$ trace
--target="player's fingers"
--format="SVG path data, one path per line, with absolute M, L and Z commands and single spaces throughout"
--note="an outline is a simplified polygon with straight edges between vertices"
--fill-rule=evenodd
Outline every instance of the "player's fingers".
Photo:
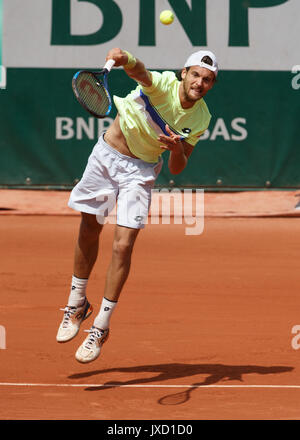
M 160 139 L 158 139 L 159 142 L 163 144 L 163 145 L 160 146 L 167 147 L 169 149 L 173 147 L 175 144 L 172 142 L 168 140 Z
M 173 142 L 178 142 L 182 139 L 180 139 L 180 135 L 175 135 L 177 134 L 173 132 L 168 125 L 167 123 L 165 127 L 165 128 L 167 132 L 168 134 L 169 132 L 169 138 L 171 138 Z
M 167 132 L 171 135 L 175 134 L 170 130 L 170 129 L 167 123 L 165 127 L 165 128 Z
M 166 124 L 165 128 L 167 132 L 168 132 L 170 136 L 177 136 L 170 128 L 168 124 Z
M 159 141 L 164 143 L 168 145 L 174 145 L 181 141 L 180 136 L 176 135 L 170 136 L 160 135 L 158 138 Z

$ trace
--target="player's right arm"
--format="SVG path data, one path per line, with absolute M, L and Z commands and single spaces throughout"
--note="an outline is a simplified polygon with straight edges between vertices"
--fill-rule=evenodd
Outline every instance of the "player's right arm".
M 139 59 L 135 58 L 136 61 L 134 66 L 127 66 L 129 59 L 128 55 L 125 51 L 118 48 L 114 48 L 109 51 L 107 55 L 106 60 L 113 59 L 116 67 L 123 66 L 125 71 L 129 77 L 135 80 L 143 86 L 146 87 L 150 87 L 152 84 L 152 77 L 151 72 L 147 70 L 144 64 Z

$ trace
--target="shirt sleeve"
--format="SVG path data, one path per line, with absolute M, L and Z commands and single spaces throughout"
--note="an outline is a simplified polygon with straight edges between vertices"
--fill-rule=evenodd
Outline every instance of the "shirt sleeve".
M 150 96 L 158 96 L 168 92 L 172 81 L 176 80 L 176 76 L 173 72 L 165 71 L 162 73 L 155 71 L 151 71 L 152 77 L 152 85 L 148 87 L 141 86 L 142 91 L 146 94 Z

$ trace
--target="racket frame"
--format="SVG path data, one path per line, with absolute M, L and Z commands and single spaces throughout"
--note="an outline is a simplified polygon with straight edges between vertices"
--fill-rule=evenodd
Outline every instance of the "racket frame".
M 112 100 L 108 90 L 108 83 L 107 76 L 115 62 L 110 61 L 105 64 L 104 68 L 98 71 L 82 70 L 76 72 L 72 79 L 72 88 L 76 98 L 83 108 L 92 115 L 97 118 L 104 118 L 109 115 L 112 108 Z M 89 109 L 82 99 L 81 99 L 77 90 L 76 83 L 78 76 L 83 73 L 86 73 L 93 76 L 98 83 L 101 84 L 104 89 L 109 102 L 109 107 L 105 114 L 101 115 L 98 114 Z M 103 79 L 98 77 L 103 74 Z

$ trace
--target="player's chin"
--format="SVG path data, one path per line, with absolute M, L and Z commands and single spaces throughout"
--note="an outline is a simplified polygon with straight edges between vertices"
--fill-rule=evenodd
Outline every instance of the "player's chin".
M 190 100 L 195 101 L 196 101 L 200 99 L 204 96 L 204 93 L 202 91 L 192 90 L 189 95 Z

